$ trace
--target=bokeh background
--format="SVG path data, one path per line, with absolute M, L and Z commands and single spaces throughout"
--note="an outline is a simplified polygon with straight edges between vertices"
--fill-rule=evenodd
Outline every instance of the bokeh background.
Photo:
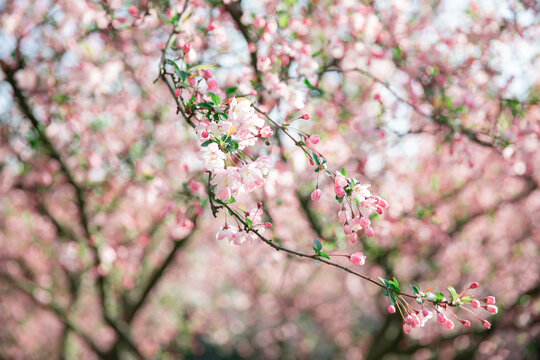
M 539 350 L 540 136 L 540 7 L 536 1 L 379 1 L 189 1 L 99 1 L 0 0 L 0 326 L 0 359 L 94 359 L 98 358 L 227 359 L 536 359 Z M 458 325 L 450 332 L 434 322 L 405 336 L 400 316 L 387 314 L 387 300 L 377 287 L 336 269 L 277 253 L 262 242 L 236 246 L 214 240 L 224 215 L 213 218 L 207 201 L 206 182 L 197 136 L 176 111 L 174 99 L 158 77 L 160 59 L 176 13 L 183 12 L 171 56 L 188 41 L 192 47 L 186 60 L 192 64 L 212 65 L 222 98 L 250 94 L 276 118 L 309 112 L 312 120 L 296 122 L 296 129 L 322 136 L 316 149 L 325 154 L 332 171 L 344 167 L 390 203 L 387 213 L 375 220 L 376 236 L 348 245 L 338 220 L 332 185 L 321 178 L 322 199 L 315 204 L 309 199 L 318 178 L 303 155 L 286 137 L 277 134 L 259 152 L 271 155 L 274 163 L 262 190 L 236 200 L 247 209 L 260 199 L 273 226 L 270 237 L 288 247 L 310 253 L 314 237 L 322 238 L 326 250 L 339 253 L 365 252 L 367 264 L 357 270 L 370 276 L 397 277 L 403 285 L 416 280 L 425 289 L 463 288 L 478 280 L 477 296 L 496 295 L 499 314 L 489 318 L 493 326 L 488 332 L 477 320 L 470 329 Z

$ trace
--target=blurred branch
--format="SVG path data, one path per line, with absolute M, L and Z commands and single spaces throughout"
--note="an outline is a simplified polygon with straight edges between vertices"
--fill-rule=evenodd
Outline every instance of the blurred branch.
M 159 267 L 155 268 L 146 284 L 143 287 L 141 294 L 135 302 L 131 303 L 125 311 L 125 317 L 127 324 L 131 323 L 137 313 L 144 304 L 152 290 L 159 281 L 170 265 L 173 261 L 177 253 L 182 247 L 186 245 L 189 240 L 196 231 L 197 222 L 197 216 L 192 219 L 194 226 L 187 236 L 179 240 L 175 240 L 173 247 L 168 254 Z
M 63 309 L 53 301 L 47 304 L 37 300 L 34 295 L 34 292 L 38 287 L 34 285 L 24 284 L 20 280 L 16 280 L 6 273 L 0 273 L 0 277 L 31 298 L 36 304 L 45 309 L 54 313 L 57 317 L 69 330 L 74 332 L 78 336 L 101 358 L 105 359 L 107 357 L 106 353 L 99 349 L 92 339 L 77 325 L 70 320 Z

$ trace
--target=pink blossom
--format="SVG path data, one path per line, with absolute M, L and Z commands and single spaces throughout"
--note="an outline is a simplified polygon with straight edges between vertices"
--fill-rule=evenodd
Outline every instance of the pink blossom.
M 355 233 L 351 233 L 347 238 L 348 242 L 351 244 L 357 243 L 356 242 L 358 238 L 358 235 Z
M 182 49 L 184 54 L 187 54 L 191 49 L 191 43 L 186 43 L 184 44 Z
M 480 306 L 480 302 L 476 299 L 474 299 L 471 303 L 472 307 L 475 308 L 479 308 Z
M 444 325 L 447 329 L 452 330 L 454 327 L 454 322 L 453 324 L 452 320 L 448 319 L 447 320 Z
M 273 135 L 273 129 L 269 126 L 264 126 L 260 131 L 260 136 L 263 138 L 267 138 Z
M 422 314 L 425 318 L 426 317 L 432 313 L 428 310 L 429 309 L 423 308 L 422 310 Z
M 473 282 L 470 286 L 471 289 L 475 289 L 479 287 L 479 283 L 477 282 Z
M 268 222 L 266 222 L 265 225 L 266 228 L 268 229 L 272 228 L 272 223 Z
M 211 21 L 207 27 L 207 30 L 210 31 L 214 30 L 216 27 L 214 23 L 212 22 Z
M 311 194 L 311 199 L 314 201 L 316 201 L 320 199 L 322 194 L 321 190 L 317 188 Z
M 319 135 L 311 135 L 309 138 L 310 142 L 314 144 L 317 144 L 320 140 L 320 139 Z
M 486 308 L 487 311 L 492 314 L 497 314 L 498 310 L 498 307 L 494 305 L 487 305 Z
M 464 326 L 466 327 L 470 327 L 471 325 L 470 321 L 466 320 L 463 320 L 461 321 Z
M 494 305 L 496 302 L 496 300 L 494 296 L 490 296 L 486 297 L 486 298 L 485 302 L 490 305 Z
M 303 119 L 306 120 L 310 120 L 311 118 L 310 114 L 308 113 L 304 113 L 302 116 Z
M 365 264 L 366 256 L 361 252 L 357 252 L 349 256 L 351 262 L 355 265 L 363 265 Z
M 405 334 L 409 334 L 411 332 L 411 328 L 410 325 L 409 325 L 405 323 L 403 325 L 403 330 Z
M 208 138 L 209 134 L 207 130 L 203 130 L 201 134 L 201 137 L 204 138 Z
M 336 186 L 335 189 L 335 193 L 338 198 L 345 196 L 345 192 L 344 188 Z
M 207 82 L 209 90 L 213 91 L 217 89 L 218 85 L 217 79 L 211 78 L 207 80 Z
M 130 15 L 135 16 L 138 14 L 139 10 L 136 6 L 134 6 L 134 5 L 130 7 L 129 10 Z
M 205 69 L 203 72 L 203 76 L 205 79 L 209 79 L 212 78 L 213 74 L 211 70 L 209 69 Z
M 446 316 L 442 313 L 439 313 L 437 316 L 437 321 L 442 325 L 444 325 L 445 324 L 447 320 Z
M 219 240 L 223 240 L 225 239 L 231 241 L 234 234 L 238 232 L 237 228 L 231 225 L 225 225 L 216 235 L 216 239 Z
M 365 234 L 367 237 L 371 237 L 375 236 L 375 233 L 374 229 L 370 226 L 365 229 Z
M 482 320 L 482 323 L 485 328 L 490 329 L 491 327 L 491 323 L 485 320 Z
M 345 177 L 339 173 L 336 173 L 334 181 L 335 188 L 336 187 L 344 188 L 347 184 L 347 181 Z
M 177 98 L 181 96 L 181 90 L 178 88 L 177 87 L 174 91 L 174 96 L 177 97 Z
M 396 309 L 394 305 L 390 305 L 388 308 L 388 312 L 392 314 L 396 313 Z

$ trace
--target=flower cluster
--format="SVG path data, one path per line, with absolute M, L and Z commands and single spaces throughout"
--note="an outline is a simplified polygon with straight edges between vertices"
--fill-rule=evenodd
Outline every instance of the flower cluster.
M 388 308 L 389 313 L 396 313 L 396 306 L 399 311 L 403 319 L 403 331 L 408 334 L 414 328 L 423 327 L 427 321 L 433 317 L 433 313 L 425 306 L 431 306 L 436 313 L 437 322 L 449 330 L 453 329 L 455 325 L 450 316 L 466 327 L 470 327 L 471 323 L 469 320 L 460 318 L 451 308 L 460 308 L 480 321 L 485 328 L 490 329 L 491 323 L 478 315 L 467 307 L 470 306 L 475 309 L 483 308 L 491 314 L 495 314 L 499 311 L 495 304 L 496 300 L 494 296 L 489 296 L 477 299 L 465 294 L 469 290 L 477 288 L 479 286 L 477 282 L 472 283 L 467 289 L 458 294 L 452 286 L 448 287 L 451 297 L 449 300 L 440 292 L 434 294 L 429 290 L 422 292 L 416 283 L 410 285 L 416 296 L 416 302 L 421 305 L 421 309 L 416 308 L 407 302 L 403 296 L 399 294 L 400 290 L 396 280 L 390 281 L 382 279 L 387 288 L 386 292 L 392 304 Z

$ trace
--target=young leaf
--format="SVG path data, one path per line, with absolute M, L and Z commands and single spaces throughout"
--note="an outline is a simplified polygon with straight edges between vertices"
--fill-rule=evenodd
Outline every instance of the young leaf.
M 347 170 L 346 172 L 345 168 L 341 168 L 341 171 L 340 171 L 343 176 L 347 177 L 348 176 L 347 174 Z
M 221 102 L 221 97 L 220 99 L 219 95 L 209 92 L 210 93 L 208 93 L 214 104 L 219 106 Z
M 330 259 L 330 256 L 326 253 L 323 251 L 322 250 L 319 254 L 320 256 L 325 258 Z
M 323 247 L 322 248 L 322 244 L 316 237 L 314 240 L 314 248 L 317 254 L 318 252 L 318 255 L 321 251 Z

